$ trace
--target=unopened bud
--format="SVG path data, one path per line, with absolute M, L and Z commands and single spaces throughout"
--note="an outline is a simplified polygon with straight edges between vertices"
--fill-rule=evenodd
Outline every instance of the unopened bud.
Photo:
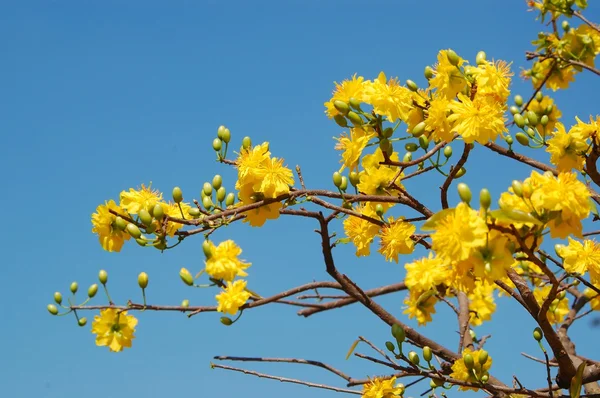
M 206 259 L 210 259 L 212 256 L 212 245 L 210 241 L 208 240 L 204 240 L 203 244 L 202 242 L 202 247 L 204 255 L 205 255 Z
M 357 111 L 361 111 L 360 105 L 360 101 L 353 97 L 351 99 L 350 97 L 348 104 L 349 102 L 350 107 Z
M 547 115 L 543 115 L 540 119 L 540 123 L 542 126 L 546 126 L 549 122 L 549 117 Z
M 222 317 L 221 316 L 220 321 L 223 325 L 228 326 L 232 325 L 233 321 L 230 318 L 226 317 Z
M 539 119 L 537 114 L 533 111 L 528 111 L 527 114 L 527 118 L 529 121 L 530 126 L 535 126 L 539 123 Z
M 152 224 L 153 218 L 150 214 L 146 209 L 141 209 L 138 215 L 140 220 L 145 226 L 149 226 Z
M 432 351 L 430 347 L 428 346 L 424 346 L 423 349 L 423 357 L 426 362 L 430 362 L 432 358 Z
M 172 192 L 172 196 L 175 203 L 179 203 L 182 202 L 183 198 L 183 196 L 182 191 L 180 187 L 175 187 Z
M 525 125 L 525 118 L 519 113 L 515 114 L 514 114 L 513 118 L 515 123 L 519 128 L 523 128 Z
M 487 63 L 486 57 L 486 53 L 483 51 L 479 51 L 476 56 L 476 61 L 477 65 L 481 65 Z
M 339 126 L 344 128 L 348 126 L 348 124 L 346 118 L 342 115 L 340 114 L 336 114 L 333 118 L 334 118 L 334 120 Z
M 451 49 L 448 49 L 446 54 L 449 62 L 450 62 L 451 65 L 456 66 L 458 65 L 460 60 L 458 54 L 457 56 L 456 52 Z
M 481 207 L 488 210 L 491 204 L 491 195 L 488 189 L 485 188 L 480 191 L 480 203 Z
M 457 173 L 455 175 L 455 179 L 461 178 L 461 177 L 465 175 L 467 171 L 465 167 L 461 167 Z
M 516 196 L 521 197 L 523 196 L 522 184 L 521 182 L 517 180 L 513 180 L 511 185 L 514 193 Z
M 376 206 L 375 210 L 377 215 L 381 217 L 384 213 L 384 208 L 382 204 L 380 203 L 379 202 Z
M 392 335 L 398 342 L 403 342 L 405 339 L 405 332 L 403 328 L 399 325 L 398 324 L 394 324 L 391 329 Z
M 516 115 L 516 114 L 520 113 L 520 109 L 516 106 L 515 107 L 514 105 L 509 107 L 509 111 L 512 115 Z
M 540 91 L 539 90 L 536 94 L 535 99 L 539 102 L 541 102 L 543 99 L 543 93 Z
M 515 105 L 519 107 L 521 107 L 523 104 L 523 97 L 520 95 L 516 95 L 514 98 Z
M 432 78 L 434 74 L 434 70 L 430 66 L 426 66 L 424 70 L 424 74 L 425 78 L 429 80 L 430 79 Z
M 529 137 L 525 134 L 521 132 L 519 132 L 515 134 L 515 137 L 520 144 L 524 146 L 529 146 Z
M 360 181 L 360 177 L 359 173 L 355 172 L 351 172 L 349 175 L 349 179 L 351 184 L 356 187 L 359 183 Z
M 411 152 L 407 152 L 403 157 L 403 162 L 408 162 L 412 161 L 412 154 Z
M 385 343 L 386 347 L 390 352 L 394 352 L 395 351 L 395 347 L 393 343 L 390 341 L 386 341 Z
M 353 124 L 355 126 L 362 126 L 362 125 L 364 122 L 360 115 L 353 111 L 349 111 L 351 112 L 348 112 L 347 117 Z
M 135 224 L 131 223 L 129 223 L 126 229 L 129 234 L 136 239 L 139 239 L 141 236 L 142 235 L 140 230 Z
M 479 352 L 479 356 L 478 360 L 481 365 L 484 365 L 487 361 L 489 357 L 488 351 L 482 350 Z
M 212 148 L 213 146 L 214 151 L 218 152 L 219 151 L 222 149 L 222 143 L 221 139 L 217 138 L 215 138 L 212 143 Z
M 181 303 L 181 307 L 188 308 L 189 306 L 189 300 L 187 299 L 183 299 Z
M 346 176 L 342 176 L 341 179 L 341 183 L 339 187 L 341 191 L 346 191 L 346 190 L 348 186 L 348 180 Z
M 60 305 L 62 302 L 62 294 L 59 292 L 55 292 L 53 297 L 54 297 L 55 302 Z
M 80 327 L 84 327 L 87 323 L 87 318 L 85 317 L 81 317 L 83 318 L 79 318 L 78 323 L 78 324 Z
M 467 354 L 463 356 L 463 361 L 465 366 L 468 370 L 472 370 L 474 367 L 474 360 L 471 354 Z
M 418 90 L 418 87 L 416 83 L 415 82 L 411 80 L 407 80 L 406 83 L 407 88 L 412 91 L 415 92 L 419 91 Z
M 538 341 L 538 342 L 542 340 L 543 336 L 542 330 L 538 327 L 536 327 L 533 332 L 533 335 L 534 339 Z
M 138 276 L 138 284 L 141 289 L 145 289 L 148 285 L 149 279 L 147 273 L 143 272 L 141 272 Z
M 512 145 L 514 141 L 513 140 L 513 139 L 511 135 L 508 135 L 504 137 L 505 142 L 509 145 Z
M 217 191 L 216 197 L 218 202 L 222 202 L 225 200 L 226 196 L 226 189 L 222 186 L 218 188 Z
M 193 285 L 193 277 L 189 271 L 185 268 L 181 268 L 180 272 L 179 274 L 181 279 L 186 285 L 191 286 Z
M 413 128 L 412 132 L 411 132 L 413 136 L 418 137 L 420 137 L 425 131 L 426 126 L 425 122 L 420 122 Z
M 405 144 L 405 149 L 409 152 L 414 152 L 418 150 L 418 145 L 415 143 L 411 143 L 413 142 Z
M 72 282 L 70 286 L 70 290 L 74 295 L 78 290 L 78 283 L 76 282 Z
M 412 364 L 417 365 L 420 363 L 420 359 L 417 353 L 413 351 L 410 351 L 408 354 L 408 358 Z
M 338 187 L 339 188 L 341 186 L 342 182 L 342 177 L 340 173 L 336 171 L 335 173 L 334 171 L 332 178 L 334 186 Z
M 49 304 L 47 307 L 48 312 L 52 315 L 56 315 L 58 314 L 58 310 L 56 306 L 53 304 Z
M 98 285 L 97 284 L 93 284 L 88 288 L 88 292 L 87 293 L 89 298 L 93 298 L 97 293 L 98 289 Z
M 226 206 L 232 206 L 235 202 L 235 197 L 234 193 L 228 193 L 225 199 Z
M 118 216 L 115 219 L 114 224 L 118 230 L 123 231 L 126 229 L 128 222 L 123 219 L 122 217 Z
M 453 152 L 452 147 L 448 145 L 444 148 L 444 149 L 443 153 L 446 158 L 450 158 L 452 156 Z
M 98 279 L 99 277 L 99 282 L 104 285 L 107 283 L 107 277 L 108 279 L 107 272 L 104 270 L 100 270 L 99 272 Z
M 251 139 L 249 136 L 245 136 L 242 141 L 242 145 L 243 149 L 249 149 L 252 145 Z
M 346 102 L 338 100 L 335 100 L 333 104 L 337 111 L 338 110 L 342 115 L 346 115 L 348 114 L 350 110 L 349 106 Z
M 461 200 L 466 203 L 469 204 L 472 198 L 472 194 L 467 184 L 463 183 L 459 183 L 457 186 L 458 193 Z

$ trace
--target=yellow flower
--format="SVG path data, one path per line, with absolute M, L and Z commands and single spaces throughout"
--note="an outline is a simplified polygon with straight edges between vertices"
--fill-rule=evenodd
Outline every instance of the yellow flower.
M 438 54 L 438 61 L 434 68 L 434 77 L 429 80 L 429 90 L 437 89 L 437 95 L 452 99 L 466 87 L 466 81 L 459 68 L 451 64 L 447 56 L 447 50 L 441 50 Z M 458 66 L 460 66 L 465 62 L 460 56 Z
M 563 260 L 563 265 L 565 270 L 570 273 L 574 273 L 582 275 L 587 271 L 596 274 L 600 276 L 600 246 L 594 240 L 584 240 L 582 243 L 568 236 L 568 246 L 559 246 L 557 252 Z
M 409 291 L 409 296 L 403 301 L 407 306 L 403 313 L 408 315 L 410 319 L 416 318 L 419 326 L 424 325 L 433 320 L 431 315 L 436 313 L 434 305 L 436 304 L 437 300 L 434 291 L 421 291 L 417 289 L 413 289 Z
M 558 324 L 563 322 L 565 318 L 569 311 L 568 298 L 564 297 L 562 300 L 556 299 L 554 301 L 550 306 L 547 312 L 547 317 L 549 322 L 553 324 Z M 536 300 L 540 307 L 542 306 L 545 300 L 546 300 L 551 289 L 551 285 L 547 285 L 540 288 L 538 287 L 534 288 L 533 293 Z
M 234 282 L 226 282 L 226 288 L 219 294 L 215 296 L 218 303 L 217 310 L 219 312 L 235 315 L 241 306 L 243 306 L 251 295 L 248 291 L 245 290 L 247 282 L 243 280 L 238 280 Z
M 591 309 L 595 311 L 600 311 L 600 294 L 598 293 L 594 290 L 590 288 L 586 288 L 583 293 L 585 297 L 586 297 L 591 301 L 589 301 Z M 600 285 L 596 286 L 595 287 L 599 288 L 600 286 Z
M 569 172 L 574 168 L 579 171 L 583 170 L 585 159 L 584 155 L 588 147 L 588 145 L 586 141 L 578 139 L 576 135 L 569 134 L 566 132 L 563 124 L 559 122 L 556 125 L 557 130 L 548 142 L 548 146 L 546 150 L 551 156 L 550 161 L 557 166 L 558 171 L 563 172 Z
M 365 102 L 365 98 L 364 91 L 366 86 L 369 81 L 365 81 L 363 77 L 355 74 L 351 80 L 345 80 L 341 83 L 334 82 L 336 87 L 330 100 L 324 104 L 326 108 L 325 113 L 331 118 L 339 113 L 333 104 L 337 100 L 339 100 L 348 103 L 351 97 L 361 102 Z
M 556 177 L 550 173 L 545 173 L 542 175 L 534 171 L 532 174 L 532 179 L 539 179 L 541 184 L 540 188 L 533 191 L 531 198 L 531 202 L 549 211 L 563 211 L 563 220 L 572 215 L 579 219 L 583 219 L 588 217 L 591 210 L 591 206 L 589 201 L 590 195 L 589 191 L 584 183 L 578 181 L 577 174 L 570 172 L 561 173 Z
M 237 276 L 244 277 L 248 275 L 244 270 L 251 266 L 251 263 L 244 262 L 237 257 L 242 253 L 242 249 L 235 244 L 233 240 L 228 240 L 223 242 L 216 246 L 210 241 L 211 252 L 212 254 L 210 258 L 205 261 L 206 269 L 207 274 L 216 279 L 222 279 L 226 281 L 232 281 Z
M 244 222 L 248 223 L 254 227 L 261 227 L 265 223 L 267 219 L 277 219 L 280 215 L 279 211 L 283 206 L 281 202 L 276 202 L 264 205 L 254 209 L 244 212 L 245 216 Z M 240 205 L 246 205 L 258 202 L 264 199 L 264 195 L 259 192 L 255 192 L 251 184 L 247 184 L 242 186 L 239 192 L 239 197 L 241 201 Z
M 119 252 L 124 244 L 124 241 L 129 239 L 130 235 L 125 232 L 119 230 L 114 226 L 114 222 L 117 217 L 108 210 L 112 210 L 122 214 L 123 210 L 112 200 L 105 202 L 105 205 L 101 205 L 96 208 L 96 213 L 92 214 L 92 218 L 91 220 L 93 225 L 92 232 L 98 235 L 100 243 L 103 249 L 110 252 Z
M 110 351 L 114 352 L 118 352 L 122 351 L 123 347 L 131 347 L 136 325 L 138 321 L 134 316 L 130 315 L 125 311 L 118 310 L 114 308 L 108 308 L 100 311 L 100 315 L 95 315 L 92 327 L 92 333 L 96 335 L 96 346 L 108 346 Z
M 488 228 L 484 220 L 478 216 L 478 213 L 462 201 L 455 209 L 438 222 L 435 232 L 431 235 L 432 243 L 432 248 L 442 260 L 449 261 L 459 261 L 468 259 L 474 252 L 478 248 L 486 244 Z
M 459 101 L 452 101 L 447 108 L 453 112 L 448 118 L 449 122 L 453 123 L 453 130 L 463 137 L 464 143 L 472 143 L 476 141 L 483 145 L 495 140 L 500 133 L 507 131 L 505 124 L 506 120 L 504 116 L 505 104 L 498 101 L 493 95 L 476 95 L 474 101 L 462 94 L 458 94 Z
M 400 219 L 395 221 L 394 222 L 393 218 L 389 220 L 390 224 L 383 227 L 380 235 L 381 245 L 379 252 L 384 255 L 387 261 L 393 260 L 398 264 L 398 254 L 409 254 L 413 252 L 414 248 L 414 243 L 411 238 L 411 236 L 417 228 L 413 225 Z
M 381 71 L 378 78 L 366 85 L 365 94 L 365 101 L 373 106 L 373 112 L 379 115 L 387 116 L 389 122 L 394 123 L 398 118 L 406 122 L 409 113 L 412 108 L 412 92 L 406 87 L 400 84 L 397 78 L 388 81 L 385 74 Z
M 475 284 L 475 288 L 472 292 L 468 294 L 469 304 L 469 314 L 470 318 L 469 321 L 472 326 L 479 326 L 485 321 L 491 320 L 491 315 L 495 312 L 496 306 L 494 301 L 493 292 L 495 288 L 494 283 L 486 283 L 477 281 Z
M 364 219 L 353 216 L 348 216 L 343 223 L 345 233 L 350 239 L 356 247 L 356 256 L 366 256 L 370 255 L 370 246 L 380 229 L 379 225 L 373 223 Z M 354 211 L 373 218 L 378 219 L 376 214 L 371 207 L 363 205 L 359 205 Z
M 472 73 L 476 78 L 478 94 L 491 94 L 497 96 L 498 101 L 505 103 L 510 93 L 509 87 L 513 74 L 510 70 L 510 65 L 503 61 L 493 62 L 488 62 L 471 69 Z
M 585 141 L 588 139 L 593 137 L 597 145 L 600 144 L 600 116 L 597 116 L 595 120 L 590 116 L 590 123 L 585 123 L 577 117 L 576 118 L 577 124 L 570 129 L 569 134 L 573 136 L 577 139 L 581 141 Z
M 478 383 L 477 378 L 481 378 L 484 374 L 488 374 L 492 364 L 492 358 L 488 355 L 487 361 L 482 365 L 479 360 L 481 354 L 483 350 L 472 351 L 471 349 L 467 348 L 462 352 L 462 358 L 455 360 L 452 366 L 452 372 L 449 376 L 455 379 L 467 382 Z M 465 364 L 465 359 L 469 355 L 473 360 L 473 366 L 470 371 Z M 458 386 L 459 391 L 465 391 L 469 390 L 478 391 L 478 388 L 463 386 Z
M 536 128 L 542 136 L 547 136 L 551 135 L 555 128 L 555 125 L 562 115 L 561 111 L 558 108 L 554 103 L 553 99 L 549 95 L 544 95 L 541 102 L 534 98 L 530 103 L 527 109 L 534 112 L 539 115 L 544 115 L 548 116 L 548 122 L 545 127 L 540 123 L 535 126 L 530 126 Z M 549 105 L 552 109 L 550 113 L 547 112 Z
M 364 156 L 361 162 L 362 167 L 366 170 L 367 169 L 376 168 L 381 166 L 380 163 L 384 161 L 383 151 L 378 147 L 373 153 L 368 154 Z M 399 161 L 399 157 L 398 152 L 394 152 L 389 158 L 394 161 Z
M 547 81 L 546 86 L 554 91 L 561 89 L 566 89 L 574 79 L 575 70 L 572 66 L 559 67 L 554 59 L 546 59 L 542 61 L 536 61 L 533 65 L 532 69 L 523 73 L 523 77 L 527 78 L 530 77 L 535 88 L 539 87 L 549 73 L 551 74 Z
M 450 102 L 446 97 L 440 96 L 436 96 L 431 100 L 426 121 L 427 128 L 431 131 L 431 137 L 435 142 L 442 141 L 450 142 L 453 138 L 452 128 L 448 119 L 448 106 Z
M 388 186 L 396 175 L 397 173 L 397 167 L 391 166 L 379 165 L 379 167 L 373 167 L 365 168 L 365 171 L 360 173 L 360 181 L 357 187 L 360 192 L 369 195 L 388 195 Z M 401 180 L 402 175 L 397 178 L 396 183 L 399 184 Z
M 236 189 L 244 185 L 260 183 L 260 177 L 261 169 L 263 169 L 270 158 L 269 143 L 265 141 L 263 144 L 257 145 L 251 148 L 241 150 L 236 165 L 238 172 L 238 180 L 236 184 Z
M 264 168 L 261 168 L 258 176 L 261 182 L 258 191 L 264 194 L 265 197 L 274 198 L 282 194 L 289 193 L 290 187 L 294 182 L 292 171 L 288 168 L 283 166 L 283 159 L 279 159 L 274 157 L 264 162 Z
M 335 138 L 338 142 L 334 149 L 343 151 L 341 163 L 343 164 L 340 170 L 340 172 L 347 166 L 351 171 L 356 169 L 363 151 L 371 139 L 377 135 L 371 127 L 356 127 L 350 129 L 350 135 L 342 134 L 340 138 Z
M 449 268 L 446 263 L 439 259 L 434 257 L 432 252 L 429 252 L 429 256 L 409 263 L 405 264 L 406 274 L 405 282 L 408 288 L 423 291 L 428 291 L 443 283 L 448 279 L 449 273 Z
M 123 190 L 120 195 L 120 206 L 130 214 L 138 214 L 141 209 L 149 210 L 162 200 L 162 194 L 157 190 L 151 190 L 151 184 L 147 187 L 142 184 L 140 190 L 135 190 L 131 187 L 128 192 Z
M 404 386 L 401 384 L 396 385 L 396 376 L 389 379 L 377 378 L 371 380 L 367 383 L 363 385 L 362 398 L 388 398 L 401 397 L 404 391 Z
M 505 277 L 507 271 L 514 262 L 513 255 L 509 248 L 509 238 L 503 234 L 496 230 L 491 230 L 488 235 L 486 244 L 473 253 L 469 260 L 472 265 L 474 275 L 492 284 L 497 280 Z

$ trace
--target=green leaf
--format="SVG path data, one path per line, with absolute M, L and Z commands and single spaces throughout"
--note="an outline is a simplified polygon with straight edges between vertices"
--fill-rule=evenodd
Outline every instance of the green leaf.
M 508 209 L 499 209 L 491 211 L 488 214 L 493 218 L 500 221 L 512 223 L 527 223 L 537 225 L 543 225 L 543 223 L 539 220 L 530 214 L 520 210 L 514 209 Z
M 572 377 L 569 389 L 570 395 L 571 398 L 577 398 L 580 396 L 582 385 L 582 380 L 585 367 L 585 362 L 582 362 L 579 366 L 577 370 L 576 375 Z
M 455 209 L 453 208 L 449 208 L 451 209 L 445 209 L 438 212 L 432 216 L 421 226 L 421 230 L 424 231 L 429 231 L 434 230 L 437 228 L 437 224 L 447 216 L 454 213 Z
M 343 238 L 341 238 L 336 241 L 336 244 L 347 244 L 351 242 L 351 238 L 347 237 Z
M 350 349 L 346 356 L 346 360 L 348 360 L 350 356 L 351 356 L 359 342 L 361 341 L 359 340 L 355 340 L 350 348 Z
M 595 201 L 591 198 L 588 199 L 591 207 L 591 211 L 593 215 L 597 216 L 599 215 L 597 207 Z

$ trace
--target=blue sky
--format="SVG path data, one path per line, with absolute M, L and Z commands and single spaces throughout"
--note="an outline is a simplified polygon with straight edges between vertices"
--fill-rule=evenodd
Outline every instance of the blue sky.
M 141 300 L 135 277 L 143 270 L 150 274 L 148 301 L 159 304 L 177 304 L 186 297 L 194 304 L 212 304 L 215 292 L 185 288 L 177 276 L 180 267 L 201 270 L 203 258 L 198 238 L 164 254 L 130 244 L 119 254 L 103 252 L 91 230 L 90 216 L 99 203 L 118 196 L 119 191 L 148 182 L 167 193 L 178 184 L 187 198 L 198 197 L 203 182 L 220 173 L 228 190 L 234 188 L 235 172 L 215 162 L 211 144 L 220 123 L 230 127 L 236 146 L 246 134 L 256 142 L 270 141 L 274 156 L 284 157 L 290 167 L 300 163 L 308 187 L 330 187 L 331 172 L 339 167 L 332 137 L 342 131 L 322 113 L 334 83 L 357 73 L 372 79 L 381 71 L 424 85 L 423 67 L 434 63 L 438 50 L 451 47 L 470 60 L 483 48 L 490 58 L 512 60 L 515 73 L 526 65 L 523 53 L 540 28 L 523 1 L 405 2 L 380 1 L 198 2 L 117 2 L 31 1 L 0 4 L 0 35 L 4 62 L 0 63 L 0 127 L 4 149 L 0 162 L 6 191 L 0 198 L 3 215 L 0 292 L 4 347 L 0 362 L 1 396 L 59 398 L 84 394 L 88 398 L 138 396 L 152 397 L 247 396 L 327 397 L 331 393 L 208 368 L 213 355 L 232 355 L 298 357 L 326 361 L 359 378 L 387 371 L 357 359 L 343 360 L 349 347 L 358 334 L 381 344 L 388 338 L 388 327 L 357 306 L 302 319 L 293 308 L 275 305 L 246 312 L 238 325 L 222 327 L 215 313 L 188 319 L 180 314 L 142 313 L 133 348 L 117 355 L 95 345 L 89 326 L 79 329 L 72 317 L 50 318 L 45 309 L 56 289 L 66 294 L 70 281 L 77 280 L 85 291 L 102 267 L 109 272 L 111 294 L 116 301 Z M 215 241 L 235 238 L 252 264 L 248 286 L 265 296 L 313 280 L 327 280 L 313 220 L 284 218 L 256 230 L 240 224 L 214 234 Z M 493 333 L 488 348 L 494 360 L 493 372 L 508 383 L 515 369 L 521 368 L 520 379 L 531 388 L 544 384 L 544 367 L 521 358 L 520 351 L 540 354 L 530 336 L 533 324 L 515 304 L 502 298 L 492 322 L 477 329 L 480 335 Z M 486 185 L 496 196 L 515 179 L 525 178 L 530 171 L 478 148 L 465 180 L 475 192 Z M 356 259 L 350 246 L 336 249 L 337 267 L 369 288 L 402 280 L 403 266 L 385 262 L 380 258 Z M 554 95 L 567 124 L 577 115 L 597 114 L 598 80 L 582 74 L 570 92 Z M 307 367 L 256 364 L 252 369 L 317 382 L 344 385 L 327 373 Z M 438 317 L 422 332 L 456 349 L 456 322 L 441 305 Z M 578 350 L 598 359 L 600 352 L 587 319 L 572 329 Z M 428 203 L 436 203 L 440 181 L 438 177 L 410 185 L 411 191 Z M 403 293 L 378 300 L 401 317 Z M 515 77 L 512 91 L 528 95 L 531 86 Z M 600 7 L 592 2 L 587 16 L 600 21 Z M 421 385 L 409 394 L 417 397 L 426 387 Z

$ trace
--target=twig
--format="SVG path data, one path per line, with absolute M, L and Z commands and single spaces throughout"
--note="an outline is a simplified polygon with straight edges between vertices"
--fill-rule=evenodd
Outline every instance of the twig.
M 465 144 L 462 155 L 457 163 L 451 170 L 443 184 L 441 188 L 441 201 L 443 209 L 448 209 L 448 204 L 447 193 L 450 186 L 453 180 L 458 172 L 463 166 L 466 162 L 468 158 L 469 154 L 473 147 L 473 144 Z

